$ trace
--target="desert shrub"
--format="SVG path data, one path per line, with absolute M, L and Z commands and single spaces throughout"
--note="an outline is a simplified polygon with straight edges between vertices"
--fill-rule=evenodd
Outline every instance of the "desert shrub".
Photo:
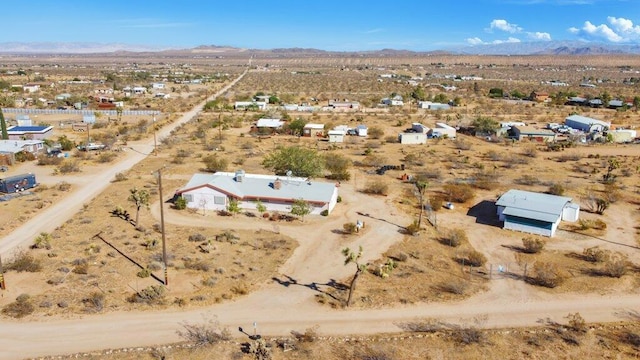
M 50 165 L 54 165 L 56 166 L 61 164 L 64 159 L 64 158 L 59 157 L 55 156 L 51 157 L 42 155 L 38 157 L 37 165 L 42 166 Z
M 101 152 L 97 158 L 97 162 L 102 163 L 108 163 L 110 162 L 117 157 L 117 154 L 113 152 Z
M 126 174 L 122 173 L 123 172 L 118 172 L 117 174 L 116 172 L 113 182 L 117 182 L 126 181 L 128 179 Z
M 476 344 L 480 344 L 486 342 L 486 337 L 484 332 L 480 329 L 474 326 L 469 327 L 461 327 L 455 330 L 452 334 L 456 342 L 465 345 Z
M 523 251 L 526 253 L 533 254 L 538 253 L 543 250 L 544 246 L 546 245 L 546 241 L 538 237 L 530 236 L 529 236 L 522 239 L 523 247 Z
M 72 272 L 80 275 L 84 275 L 88 274 L 89 266 L 88 262 L 83 262 L 78 264 L 73 268 Z
M 185 323 L 181 324 L 184 330 L 177 330 L 178 335 L 188 341 L 193 343 L 197 346 L 212 345 L 224 341 L 232 340 L 231 334 L 228 329 L 220 327 L 219 323 L 213 319 L 205 319 L 205 322 L 198 324 L 193 324 Z
M 212 172 L 225 171 L 228 166 L 228 161 L 226 158 L 220 157 L 216 154 L 205 156 L 202 160 L 205 166 L 206 170 Z
M 385 195 L 385 197 L 388 193 L 388 184 L 380 180 L 372 180 L 374 181 L 369 181 L 363 191 L 364 193 L 368 194 L 381 195 Z
M 198 259 L 185 259 L 184 262 L 184 267 L 188 269 L 201 271 L 206 272 L 210 270 L 210 265 L 207 261 Z
M 443 282 L 438 285 L 438 289 L 443 292 L 446 292 L 452 294 L 460 295 L 464 294 L 468 286 L 467 282 L 459 279 L 453 279 Z
M 524 185 L 536 185 L 540 183 L 540 181 L 538 177 L 532 175 L 526 174 L 524 175 L 515 180 L 516 185 L 517 184 Z
M 603 262 L 609 259 L 611 253 L 607 250 L 603 250 L 597 246 L 592 247 L 583 249 L 583 258 L 587 261 L 595 263 Z
M 443 190 L 447 197 L 451 201 L 455 202 L 462 203 L 466 202 L 472 199 L 475 195 L 473 188 L 467 184 L 447 184 L 443 186 Z
M 41 260 L 35 257 L 31 254 L 23 250 L 16 252 L 13 258 L 6 266 L 6 270 L 12 270 L 18 272 L 38 272 L 42 270 Z
M 208 277 L 202 280 L 201 283 L 205 286 L 210 287 L 214 287 L 217 283 L 218 280 L 217 277 L 210 276 L 212 277 Z
M 420 229 L 420 227 L 417 220 L 414 220 L 413 222 L 405 227 L 405 233 L 409 235 L 415 235 L 419 233 Z
M 75 160 L 68 159 L 64 159 L 64 161 L 56 168 L 59 173 L 64 174 L 72 173 L 81 171 L 80 166 L 78 161 L 74 159 Z
M 368 129 L 368 134 L 370 138 L 375 139 L 379 139 L 383 137 L 384 136 L 384 132 L 381 128 L 374 126 Z
M 456 139 L 453 143 L 455 148 L 459 150 L 470 150 L 471 148 L 471 144 L 468 142 L 464 140 L 460 139 Z
M 318 336 L 318 328 L 319 327 L 316 326 L 308 328 L 302 333 L 294 330 L 291 331 L 291 335 L 299 342 L 306 343 L 314 342 L 315 340 Z
M 554 195 L 560 196 L 564 194 L 565 193 L 565 189 L 563 185 L 559 183 L 553 183 L 548 189 L 548 193 Z
M 37 249 L 47 249 L 47 250 L 51 249 L 51 241 L 52 237 L 51 234 L 45 232 L 41 232 L 34 240 L 34 245 L 33 243 L 32 248 Z
M 462 229 L 458 228 L 456 229 L 452 229 L 446 232 L 444 236 L 441 241 L 446 244 L 453 247 L 458 247 L 463 243 L 469 241 L 466 232 Z
M 434 196 L 430 198 L 429 201 L 430 206 L 433 211 L 438 211 L 442 209 L 444 204 L 444 199 L 440 196 Z
M 475 250 L 471 250 L 467 252 L 466 257 L 468 264 L 472 266 L 477 267 L 483 266 L 486 262 L 487 260 L 485 256 L 480 252 Z
M 528 146 L 523 149 L 522 154 L 522 155 L 533 158 L 537 157 L 538 153 L 538 152 L 535 146 L 531 145 L 533 146 Z
M 569 314 L 565 317 L 568 321 L 567 327 L 571 330 L 575 332 L 581 333 L 585 333 L 588 329 L 586 322 L 579 312 L 578 314 L 578 312 L 571 314 L 572 313 Z
M 71 184 L 67 182 L 63 181 L 56 185 L 57 190 L 60 191 L 69 191 L 71 188 Z
M 98 312 L 103 310 L 105 305 L 105 297 L 104 293 L 100 292 L 92 292 L 89 296 L 83 299 L 82 301 L 85 305 L 89 311 Z
M 326 210 L 324 210 L 319 214 L 322 216 L 328 216 L 329 212 L 328 214 L 328 210 L 324 209 Z
M 246 295 L 249 291 L 248 286 L 242 282 L 231 287 L 230 291 L 234 294 L 237 295 Z
M 166 290 L 165 286 L 159 285 L 152 285 L 137 292 L 131 295 L 128 299 L 129 302 L 136 303 L 156 304 L 160 304 L 164 301 Z
M 398 142 L 398 138 L 397 136 L 389 135 L 391 136 L 386 136 L 384 140 L 387 143 L 396 143 Z
M 611 254 L 606 261 L 602 270 L 603 274 L 610 277 L 619 278 L 626 274 L 627 270 L 627 260 L 625 256 L 619 253 Z
M 442 178 L 442 173 L 440 169 L 434 168 L 430 168 L 432 169 L 427 169 L 419 172 L 416 176 L 420 179 L 424 179 L 439 180 Z
M 347 234 L 352 234 L 356 232 L 357 231 L 357 227 L 355 223 L 351 222 L 343 224 L 343 232 Z
M 580 230 L 590 230 L 588 229 L 604 230 L 607 228 L 607 224 L 602 220 L 601 219 L 589 220 L 585 219 L 581 219 L 577 222 L 580 226 Z
M 151 276 L 151 272 L 150 269 L 146 268 L 139 270 L 136 275 L 141 278 L 146 278 Z
M 202 242 L 206 241 L 206 237 L 203 235 L 199 233 L 195 233 L 197 234 L 193 234 L 189 235 L 188 240 L 188 241 L 193 242 Z
M 564 281 L 564 277 L 561 272 L 559 268 L 556 264 L 550 263 L 540 262 L 536 262 L 533 268 L 533 275 L 529 278 L 529 282 L 533 284 L 550 288 L 554 288 L 560 285 Z
M 30 295 L 26 294 L 22 294 L 17 297 L 15 301 L 5 306 L 2 310 L 2 314 L 15 318 L 22 318 L 34 312 L 35 308 L 31 301 Z

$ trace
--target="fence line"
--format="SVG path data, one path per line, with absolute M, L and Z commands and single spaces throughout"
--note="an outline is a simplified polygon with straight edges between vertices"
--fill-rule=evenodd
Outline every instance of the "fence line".
M 47 109 L 14 108 L 2 108 L 2 113 L 4 113 L 35 115 L 48 115 L 55 114 L 78 115 L 93 115 L 98 112 L 108 116 L 118 116 L 118 110 L 75 110 Z M 142 116 L 159 115 L 162 113 L 157 110 L 123 110 L 121 115 L 128 116 Z

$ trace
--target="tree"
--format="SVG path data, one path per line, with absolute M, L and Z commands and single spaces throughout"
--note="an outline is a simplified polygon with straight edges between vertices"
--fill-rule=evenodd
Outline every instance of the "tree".
M 266 156 L 262 163 L 263 166 L 273 171 L 278 175 L 288 175 L 289 170 L 293 176 L 306 177 L 317 177 L 322 174 L 324 163 L 323 159 L 316 150 L 304 148 L 297 146 L 291 146 L 289 147 L 280 147 Z
M 603 175 L 603 181 L 607 183 L 611 183 L 615 181 L 616 177 L 617 176 L 613 174 L 613 171 L 619 168 L 621 164 L 620 165 L 620 161 L 616 158 L 609 158 L 607 162 L 607 171 L 605 175 Z
M 63 135 L 58 138 L 58 142 L 60 145 L 62 150 L 65 151 L 69 151 L 75 148 L 75 142 L 69 139 L 66 135 Z
M 605 91 L 601 94 L 600 95 L 600 99 L 602 100 L 603 106 L 607 107 L 609 105 L 609 101 L 611 101 L 611 95 L 606 91 Z
M 136 208 L 136 214 L 135 223 L 137 227 L 139 224 L 139 212 L 142 207 L 149 208 L 149 204 L 150 196 L 149 192 L 144 189 L 140 190 L 134 187 L 135 188 L 130 189 L 130 195 L 128 200 L 134 203 Z
M 445 104 L 448 103 L 448 99 L 446 95 L 442 93 L 438 94 L 433 97 L 433 102 Z
M 207 171 L 214 172 L 222 171 L 226 170 L 228 164 L 228 160 L 222 157 L 218 157 L 218 154 L 212 154 L 203 158 L 202 160 L 205 165 Z
M 304 216 L 309 214 L 310 213 L 312 209 L 310 204 L 306 201 L 304 199 L 300 198 L 295 200 L 294 201 L 291 207 L 291 212 L 293 215 L 300 216 L 304 221 Z
M 343 180 L 350 180 L 350 174 L 349 169 L 351 165 L 351 161 L 343 155 L 331 152 L 325 155 L 324 158 L 326 169 L 331 173 L 327 177 L 330 179 L 342 181 Z
M 423 88 L 420 86 L 416 86 L 412 92 L 411 95 L 412 98 L 418 101 L 422 101 L 426 99 L 426 95 Z
M 358 252 L 356 253 L 349 248 L 344 248 L 342 251 L 343 256 L 345 256 L 345 260 L 344 264 L 345 266 L 353 262 L 356 266 L 356 271 L 351 281 L 349 288 L 349 292 L 347 302 L 347 307 L 351 306 L 352 296 L 353 292 L 355 291 L 357 280 L 360 275 L 366 268 L 366 264 L 359 263 L 363 250 L 362 246 L 360 246 Z
M 233 214 L 237 214 L 238 213 L 242 210 L 237 199 L 233 198 L 230 198 L 227 207 L 227 211 L 228 211 Z
M 380 139 L 384 135 L 384 131 L 380 128 L 375 126 L 368 129 L 368 135 L 373 139 Z
M 264 205 L 260 199 L 257 199 L 255 203 L 256 209 L 259 213 L 264 213 L 267 209 L 265 205 Z
M 637 112 L 640 107 L 640 96 L 635 96 L 633 99 L 633 106 Z
M 474 127 L 477 132 L 484 133 L 492 133 L 496 131 L 496 130 L 500 128 L 500 124 L 496 121 L 491 118 L 487 117 L 478 117 L 472 122 L 472 126 Z
M 3 140 L 7 140 L 9 139 L 8 135 L 6 122 L 1 108 L 0 109 L 0 123 L 1 139 Z
M 298 136 L 303 134 L 303 131 L 304 127 L 307 123 L 307 121 L 302 118 L 298 117 L 298 118 L 288 123 L 289 124 L 285 127 L 291 132 L 291 136 L 292 135 Z
M 502 98 L 503 96 L 503 89 L 499 88 L 491 88 L 489 91 L 489 97 L 494 98 Z
M 426 190 L 428 186 L 428 182 L 422 180 L 418 180 L 413 184 L 415 184 L 419 201 L 420 210 L 419 213 L 418 224 L 417 222 L 419 232 L 419 228 L 420 230 L 423 215 L 424 207 L 424 195 Z

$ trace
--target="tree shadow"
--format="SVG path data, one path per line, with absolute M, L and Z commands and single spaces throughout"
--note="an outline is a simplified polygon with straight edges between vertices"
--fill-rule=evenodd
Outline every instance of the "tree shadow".
M 528 253 L 523 247 L 514 245 L 504 245 L 503 243 L 502 247 L 509 249 L 516 252 L 521 253 L 527 254 Z
M 327 283 L 318 283 L 314 282 L 305 284 L 299 282 L 294 278 L 288 275 L 283 275 L 284 279 L 276 277 L 272 277 L 272 280 L 283 286 L 288 288 L 288 287 L 293 285 L 306 287 L 307 288 L 330 297 L 337 301 L 342 301 L 336 297 L 336 296 L 321 288 L 322 287 L 326 287 L 341 291 L 349 290 L 347 285 L 338 282 L 334 279 L 330 279 Z
M 382 221 L 392 225 L 396 226 L 402 230 L 405 230 L 406 228 L 404 226 L 394 223 L 382 218 L 377 218 L 373 216 L 372 216 L 368 213 L 363 213 L 358 211 L 357 214 L 361 216 L 367 217 L 372 219 Z
M 487 200 L 483 200 L 469 209 L 467 213 L 468 216 L 476 217 L 476 223 L 486 225 L 497 227 L 501 227 L 501 223 L 496 215 L 497 209 L 495 202 Z

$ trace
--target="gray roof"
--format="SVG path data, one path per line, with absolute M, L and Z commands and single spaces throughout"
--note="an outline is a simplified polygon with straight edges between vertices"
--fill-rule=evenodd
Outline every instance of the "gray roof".
M 178 194 L 201 187 L 209 187 L 240 199 L 249 200 L 262 199 L 266 200 L 271 199 L 289 200 L 300 199 L 311 202 L 324 203 L 330 202 L 336 187 L 335 183 L 331 183 L 312 181 L 304 178 L 269 175 L 245 174 L 242 181 L 236 181 L 236 173 L 228 172 L 219 172 L 214 174 L 194 174 L 188 183 L 181 189 L 177 191 Z M 278 179 L 281 181 L 281 188 L 276 190 L 272 184 Z
M 572 200 L 571 198 L 540 193 L 512 189 L 501 196 L 496 203 L 496 205 L 506 207 L 502 214 L 550 222 L 555 222 L 561 215 L 566 204 Z
M 610 123 L 600 120 L 588 117 L 577 115 L 572 115 L 565 118 L 565 122 L 568 120 L 578 123 L 586 125 L 599 125 L 609 127 Z

